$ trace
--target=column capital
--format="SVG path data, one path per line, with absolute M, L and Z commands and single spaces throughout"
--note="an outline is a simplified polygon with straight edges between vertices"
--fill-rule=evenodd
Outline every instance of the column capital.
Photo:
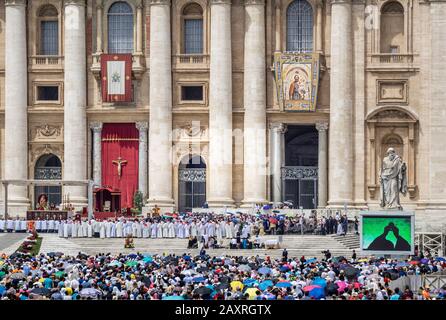
M 171 0 L 149 0 L 150 5 L 165 5 L 170 6 L 171 4 Z
M 98 3 L 96 5 L 96 10 L 103 10 L 104 8 L 104 6 L 102 2 Z
M 102 131 L 103 123 L 101 122 L 91 122 L 90 125 L 90 129 L 91 129 L 95 132 L 100 133 Z
M 287 130 L 287 125 L 283 123 L 270 123 L 269 128 L 274 131 L 278 131 L 280 133 L 284 134 Z
M 231 5 L 231 0 L 210 0 L 210 4 L 212 5 L 221 4 L 226 4 Z
M 316 129 L 319 131 L 325 131 L 327 130 L 329 126 L 328 122 L 316 122 Z
M 27 2 L 26 0 L 5 0 L 5 6 L 26 6 Z
M 259 5 L 264 6 L 265 4 L 265 0 L 244 0 L 244 5 L 246 6 L 255 5 Z
M 74 5 L 75 6 L 86 6 L 85 0 L 64 0 L 64 6 Z
M 148 122 L 142 121 L 144 122 L 136 122 L 136 127 L 140 132 L 143 131 L 143 132 L 147 130 L 148 128 Z

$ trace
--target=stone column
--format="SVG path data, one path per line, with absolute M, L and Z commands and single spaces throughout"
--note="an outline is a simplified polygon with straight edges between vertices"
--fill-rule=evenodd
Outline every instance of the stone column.
M 101 169 L 102 165 L 102 151 L 101 136 L 103 123 L 99 122 L 93 122 L 89 124 L 93 132 L 93 180 L 95 184 L 101 187 L 102 183 L 102 173 Z
M 353 50 L 352 41 L 352 25 L 351 20 L 352 10 L 351 0 L 332 0 L 331 28 L 330 97 L 329 166 L 329 205 L 334 208 L 352 204 L 353 191 L 353 150 L 352 133 L 353 87 L 352 83 L 353 71 L 352 54 Z
M 97 24 L 96 39 L 96 53 L 98 53 L 98 54 L 103 52 L 103 43 L 102 45 L 103 30 L 102 26 L 103 20 L 103 6 L 101 2 L 96 6 L 96 15 L 97 21 L 96 26 Z
M 264 0 L 245 0 L 245 25 L 244 60 L 244 106 L 245 110 L 244 119 L 244 193 L 243 206 L 250 207 L 256 203 L 266 203 L 266 177 L 267 173 L 266 166 L 266 88 L 265 33 L 265 4 Z
M 64 53 L 65 57 L 64 80 L 64 168 L 63 174 L 65 180 L 86 180 L 87 176 L 87 132 L 86 109 L 86 44 L 85 21 L 85 0 L 68 0 L 64 2 Z M 86 187 L 82 186 L 68 186 L 64 188 L 64 193 L 69 193 L 70 201 L 77 208 L 87 205 L 86 192 Z
M 136 122 L 136 127 L 139 131 L 139 155 L 138 178 L 138 189 L 143 195 L 144 200 L 147 195 L 147 174 L 148 170 L 147 157 L 147 136 L 148 122 Z
M 172 187 L 172 143 L 171 139 L 172 131 L 172 87 L 171 64 L 170 0 L 152 0 L 150 10 L 150 110 L 149 133 L 149 192 L 148 207 L 158 205 L 158 207 L 173 208 Z
M 22 180 L 28 178 L 28 132 L 27 109 L 28 105 L 27 96 L 28 91 L 27 82 L 27 47 L 26 43 L 27 39 L 26 22 L 26 1 L 22 0 L 6 0 L 5 5 L 5 50 L 5 150 L 4 168 L 5 179 L 17 179 Z M 10 185 L 8 192 L 9 198 L 10 214 L 26 210 L 29 203 L 27 192 L 27 187 Z
M 327 135 L 328 123 L 322 122 L 316 124 L 316 128 L 318 131 L 318 208 L 325 208 L 327 204 L 327 191 L 328 187 L 327 170 L 327 159 L 328 153 L 327 146 Z
M 282 201 L 282 183 L 281 170 L 284 163 L 284 135 L 286 131 L 286 125 L 282 123 L 270 123 L 270 133 L 271 137 L 270 146 L 270 169 L 272 178 L 271 181 L 271 185 L 272 201 L 276 203 Z
M 322 44 L 323 27 L 322 22 L 322 11 L 323 3 L 322 1 L 318 1 L 316 4 L 317 15 L 316 16 L 317 23 L 316 32 L 316 51 L 318 52 L 322 52 L 323 45 Z
M 211 0 L 211 37 L 210 62 L 209 117 L 209 175 L 208 180 L 210 185 L 209 190 L 208 203 L 210 207 L 216 207 L 233 206 L 234 202 L 232 198 L 232 81 L 231 27 L 231 4 L 230 0 Z
M 142 13 L 143 9 L 142 3 L 137 6 L 136 17 L 137 24 L 136 35 L 136 54 L 142 54 L 143 33 L 143 24 L 142 20 L 143 12 Z
M 275 3 L 275 52 L 280 52 L 281 50 L 281 20 L 280 18 L 281 14 L 281 10 L 280 5 L 281 5 L 280 0 L 276 0 Z

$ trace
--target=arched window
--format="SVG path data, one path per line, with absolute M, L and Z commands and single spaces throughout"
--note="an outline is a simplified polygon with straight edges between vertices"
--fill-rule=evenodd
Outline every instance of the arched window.
M 313 52 L 313 10 L 311 5 L 305 0 L 294 0 L 289 6 L 287 10 L 286 31 L 287 29 L 287 41 L 286 45 L 287 51 L 309 52 Z
M 403 50 L 405 42 L 404 37 L 404 8 L 399 2 L 395 1 L 390 1 L 383 6 L 381 10 L 380 37 L 380 48 L 382 53 L 399 53 Z
M 56 8 L 52 5 L 43 5 L 38 12 L 39 22 L 40 42 L 39 55 L 59 55 L 59 39 L 58 12 Z
M 203 54 L 203 12 L 201 6 L 195 3 L 193 3 L 186 6 L 183 11 L 183 50 L 182 50 L 184 54 Z
M 120 1 L 113 4 L 110 8 L 108 12 L 108 53 L 133 53 L 133 40 L 134 24 L 133 11 L 131 7 L 128 3 Z
M 56 155 L 52 154 L 47 154 L 41 156 L 36 162 L 34 178 L 38 180 L 62 180 L 62 164 L 60 160 Z M 60 205 L 62 200 L 61 195 L 61 186 L 35 186 L 35 202 L 37 202 L 38 197 L 42 194 L 46 194 L 48 198 L 48 204 Z

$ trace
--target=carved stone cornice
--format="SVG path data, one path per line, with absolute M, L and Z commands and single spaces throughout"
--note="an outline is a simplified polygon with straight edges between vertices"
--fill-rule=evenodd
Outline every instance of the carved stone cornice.
M 352 4 L 352 0 L 330 0 L 330 4 L 332 5 L 337 4 Z
M 244 0 L 244 4 L 245 6 L 256 5 L 260 5 L 264 6 L 265 4 L 265 0 Z
M 27 2 L 26 0 L 5 0 L 5 6 L 26 6 Z
M 171 0 L 149 0 L 150 5 L 165 5 L 170 6 L 171 4 Z
M 210 5 L 225 4 L 231 5 L 231 0 L 210 0 Z
M 44 125 L 36 126 L 31 126 L 30 131 L 30 140 L 33 141 L 57 140 L 61 137 L 62 133 L 62 125 L 61 125 L 42 124 Z
M 85 8 L 86 4 L 86 1 L 84 0 L 64 0 L 64 6 L 74 5 L 75 6 L 84 6 Z

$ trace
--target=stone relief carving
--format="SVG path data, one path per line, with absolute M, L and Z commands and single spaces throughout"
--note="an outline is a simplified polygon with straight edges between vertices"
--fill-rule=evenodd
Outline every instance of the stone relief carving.
M 60 138 L 61 138 L 62 132 L 62 125 L 55 125 L 45 124 L 40 126 L 32 127 L 31 130 L 31 140 L 54 140 Z

